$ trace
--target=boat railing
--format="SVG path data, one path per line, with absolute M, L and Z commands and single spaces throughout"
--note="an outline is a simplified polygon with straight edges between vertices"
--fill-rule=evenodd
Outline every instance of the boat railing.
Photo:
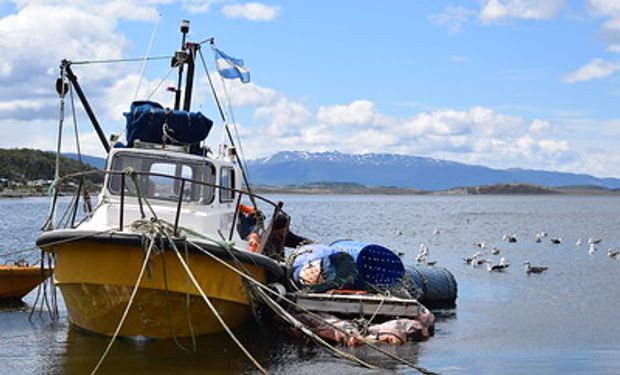
M 273 209 L 273 217 L 283 211 L 281 202 L 275 202 L 265 197 L 247 190 L 226 186 L 215 183 L 185 177 L 153 172 L 101 170 L 94 170 L 68 174 L 59 178 L 53 186 L 53 202 L 48 221 L 50 223 L 58 206 L 58 199 L 60 195 L 71 195 L 72 199 L 56 224 L 45 229 L 61 228 L 75 228 L 90 217 L 94 210 L 90 201 L 90 191 L 94 183 L 87 183 L 89 176 L 99 175 L 110 176 L 120 176 L 120 188 L 118 192 L 119 200 L 119 221 L 118 230 L 122 232 L 125 222 L 125 214 L 127 203 L 127 196 L 136 197 L 142 216 L 145 217 L 144 204 L 149 198 L 146 193 L 140 190 L 140 184 L 136 183 L 139 178 L 144 177 L 148 178 L 152 177 L 170 179 L 179 184 L 178 194 L 175 198 L 176 206 L 174 217 L 174 233 L 178 235 L 179 222 L 186 193 L 186 185 L 190 183 L 214 189 L 220 193 L 224 191 L 233 192 L 237 196 L 233 200 L 236 208 L 229 234 L 229 240 L 233 235 L 239 209 L 239 205 L 244 197 L 265 203 Z M 84 217 L 78 220 L 78 209 L 81 198 L 87 211 Z M 132 183 L 128 184 L 127 178 L 131 179 Z M 72 186 L 76 189 L 70 194 Z M 130 189 L 133 183 L 134 189 Z

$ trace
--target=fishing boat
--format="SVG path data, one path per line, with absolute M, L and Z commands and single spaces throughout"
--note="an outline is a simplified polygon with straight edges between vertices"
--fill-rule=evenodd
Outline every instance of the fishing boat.
M 51 273 L 51 269 L 46 267 L 30 266 L 26 264 L 17 264 L 13 265 L 0 265 L 0 301 L 5 300 L 19 300 L 25 296 L 47 278 Z
M 205 142 L 213 122 L 200 113 L 190 111 L 195 67 L 201 44 L 185 42 L 190 22 L 184 21 L 181 26 L 182 39 L 181 48 L 172 58 L 172 66 L 178 68 L 178 85 L 175 89 L 174 108 L 170 109 L 151 101 L 136 101 L 125 115 L 127 119 L 125 142 L 116 137 L 108 142 L 72 68 L 75 64 L 65 60 L 60 64 L 61 75 L 56 85 L 61 103 L 61 127 L 64 116 L 64 99 L 67 92 L 75 92 L 93 125 L 107 154 L 107 162 L 96 206 L 81 219 L 77 213 L 80 199 L 89 202 L 86 196 L 89 177 L 98 172 L 89 172 L 60 176 L 58 172 L 46 231 L 39 236 L 36 243 L 45 253 L 52 254 L 55 262 L 54 281 L 62 293 L 70 322 L 79 328 L 109 336 L 168 338 L 212 334 L 238 326 L 252 317 L 253 299 L 246 286 L 248 278 L 263 284 L 280 281 L 285 276 L 283 267 L 277 260 L 262 254 L 265 244 L 257 245 L 254 238 L 241 237 L 238 225 L 243 201 L 256 208 L 256 200 L 272 208 L 274 215 L 281 214 L 278 204 L 252 194 L 234 141 L 228 128 L 229 142 L 214 153 L 207 149 Z M 78 187 L 65 215 L 60 215 L 57 197 L 63 183 Z M 265 216 L 254 211 L 254 226 L 268 233 Z M 58 224 L 58 217 L 65 218 L 65 226 Z

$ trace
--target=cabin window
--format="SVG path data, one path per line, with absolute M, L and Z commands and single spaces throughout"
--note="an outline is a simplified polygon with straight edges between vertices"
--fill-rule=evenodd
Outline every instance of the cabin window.
M 224 189 L 220 189 L 220 202 L 228 202 L 233 200 L 235 196 L 235 191 L 229 189 L 234 189 L 235 187 L 235 178 L 234 169 L 225 167 L 221 169 L 220 182 L 220 186 L 228 189 Z
M 152 199 L 177 201 L 181 193 L 182 179 L 186 179 L 182 195 L 183 202 L 199 202 L 207 205 L 213 201 L 214 193 L 214 188 L 188 180 L 202 181 L 212 185 L 215 181 L 215 168 L 211 163 L 185 160 L 164 160 L 146 155 L 126 154 L 119 153 L 113 158 L 111 170 L 116 171 L 122 171 L 129 167 L 133 168 L 136 172 L 140 172 L 136 178 L 140 194 Z M 108 188 L 112 194 L 120 194 L 122 175 L 111 175 L 109 179 Z M 132 178 L 125 176 L 126 194 L 132 196 L 136 196 L 138 191 Z

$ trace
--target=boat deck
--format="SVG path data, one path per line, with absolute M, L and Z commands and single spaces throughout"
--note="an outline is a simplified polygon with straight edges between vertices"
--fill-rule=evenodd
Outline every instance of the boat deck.
M 366 317 L 375 316 L 379 317 L 392 318 L 400 317 L 401 318 L 414 318 L 426 313 L 428 310 L 420 303 L 415 299 L 406 299 L 390 296 L 371 294 L 341 294 L 319 293 L 290 293 L 286 296 L 293 300 L 302 307 L 313 312 L 323 312 L 335 314 L 352 316 L 354 315 Z

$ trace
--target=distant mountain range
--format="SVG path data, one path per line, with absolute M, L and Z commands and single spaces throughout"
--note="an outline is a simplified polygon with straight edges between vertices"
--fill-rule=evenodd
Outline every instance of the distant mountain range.
M 247 166 L 252 182 L 256 184 L 269 185 L 299 185 L 315 183 L 351 183 L 369 186 L 384 186 L 434 191 L 463 187 L 498 184 L 521 183 L 554 187 L 598 187 L 612 189 L 620 189 L 620 178 L 600 178 L 585 174 L 581 174 L 513 168 L 504 170 L 430 158 L 406 155 L 388 154 L 346 154 L 338 152 L 322 152 L 318 153 L 297 151 L 284 151 L 265 158 L 249 160 Z M 102 158 L 83 155 L 82 160 L 96 168 L 103 169 L 106 161 Z M 64 154 L 69 158 L 78 159 L 76 154 Z
M 523 183 L 553 187 L 570 186 L 597 186 L 612 189 L 620 189 L 620 178 L 598 178 L 590 175 L 547 171 L 520 169 L 515 168 L 503 170 L 424 157 L 390 154 L 346 154 L 338 152 L 325 152 L 319 153 L 288 151 L 276 153 L 272 156 L 248 161 L 248 168 L 253 183 L 274 185 L 303 184 L 318 182 L 348 182 L 371 186 L 389 186 L 434 191 L 461 187 L 509 183 Z

